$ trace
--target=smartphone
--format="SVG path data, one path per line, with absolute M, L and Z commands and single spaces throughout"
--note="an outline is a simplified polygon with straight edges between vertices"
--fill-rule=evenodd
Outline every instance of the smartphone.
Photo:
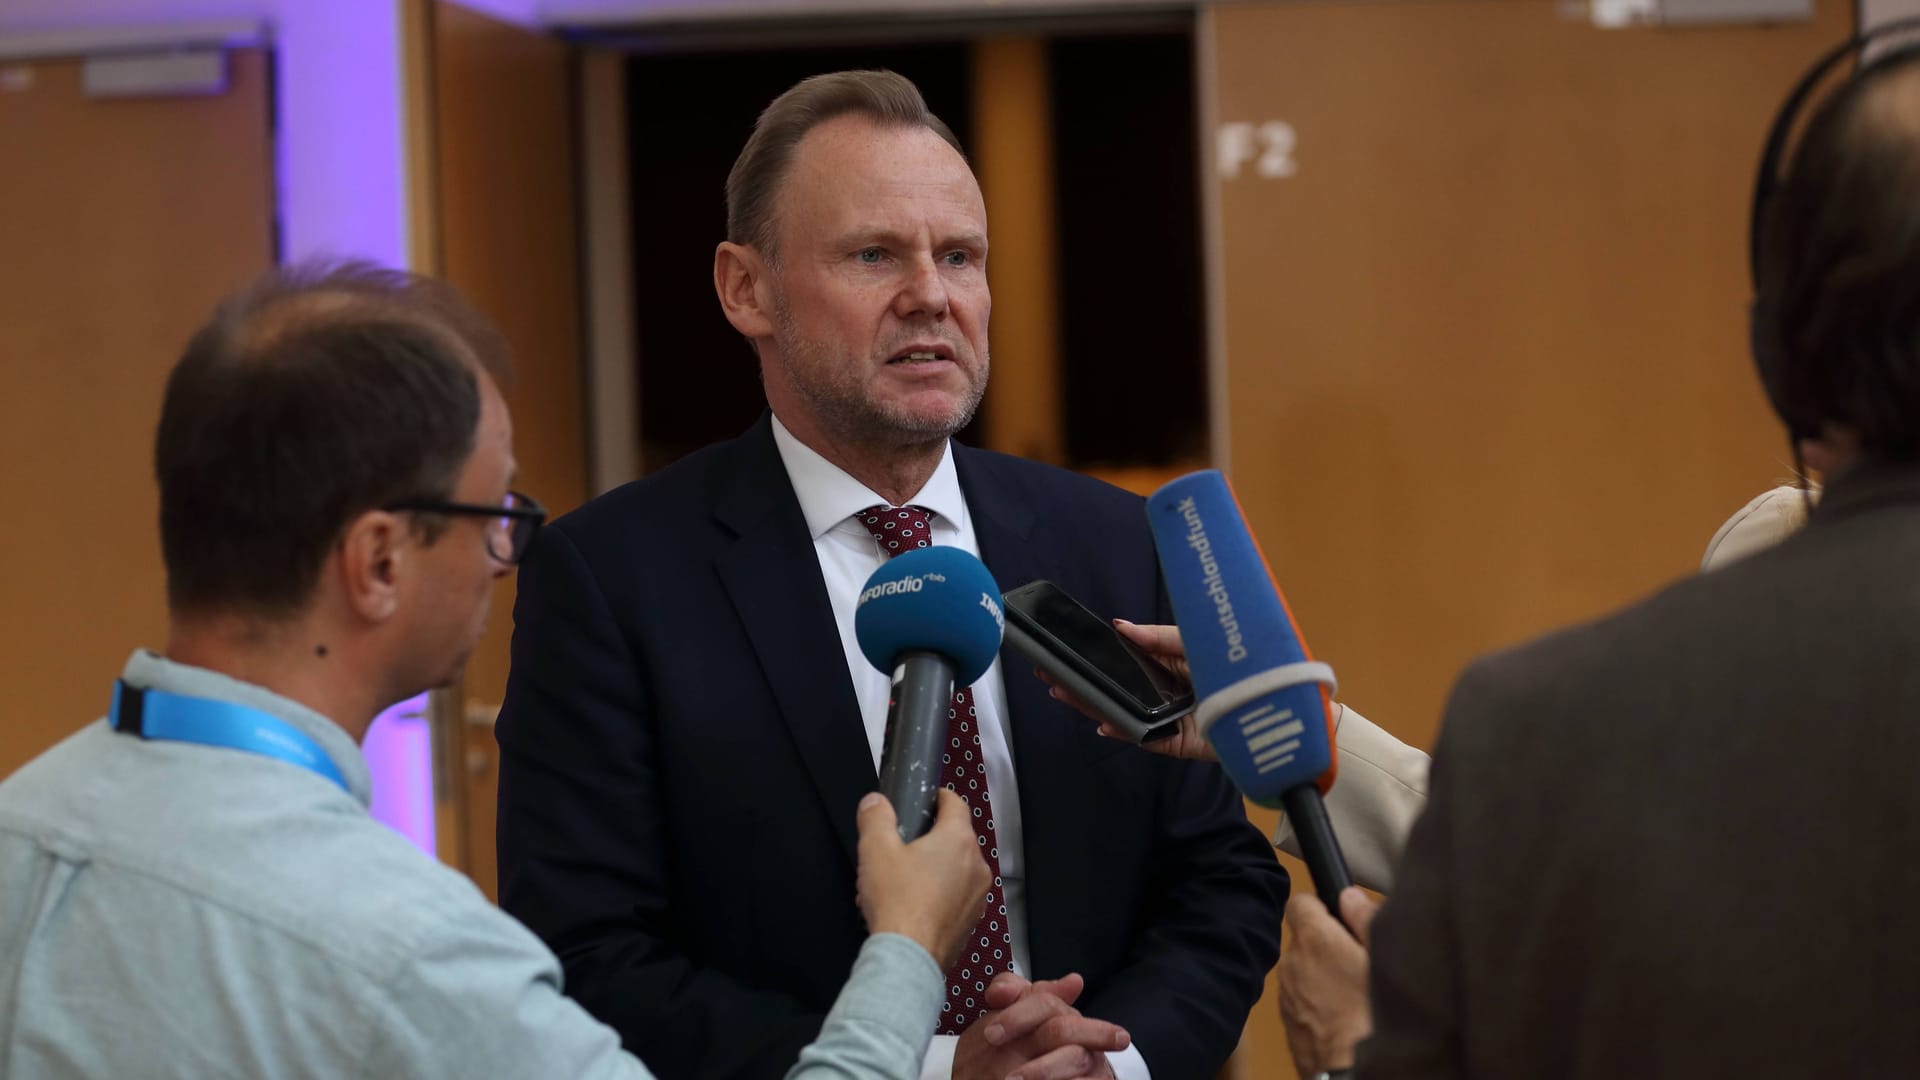
M 1109 621 L 1098 616 L 1050 581 L 1038 580 L 1003 594 L 1006 642 L 1135 741 L 1148 742 L 1177 733 L 1179 720 L 1194 709 L 1191 687 L 1118 632 Z

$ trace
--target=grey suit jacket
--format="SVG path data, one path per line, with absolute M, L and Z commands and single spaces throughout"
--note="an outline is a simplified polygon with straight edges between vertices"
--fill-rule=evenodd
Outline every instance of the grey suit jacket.
M 1617 615 L 1475 663 L 1455 687 L 1436 752 L 1429 809 L 1413 830 L 1393 895 L 1374 925 L 1372 983 L 1376 1036 L 1360 1047 L 1361 1076 L 1565 1078 L 1914 1075 L 1920 1068 L 1920 707 L 1920 467 L 1861 466 L 1830 485 L 1802 533 L 1725 569 L 1685 580 Z

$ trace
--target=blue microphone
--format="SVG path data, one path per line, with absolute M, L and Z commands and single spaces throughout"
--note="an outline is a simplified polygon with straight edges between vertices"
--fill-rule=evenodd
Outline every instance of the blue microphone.
M 1321 798 L 1336 778 L 1331 723 L 1332 669 L 1312 658 L 1224 476 L 1214 469 L 1177 478 L 1148 497 L 1147 510 L 1163 575 L 1188 658 L 1197 699 L 1196 720 L 1232 780 L 1247 797 L 1263 807 L 1283 809 L 1294 828 L 1319 897 L 1339 917 L 1338 893 L 1352 883 Z
M 880 790 L 894 805 L 902 838 L 911 842 L 932 827 L 954 686 L 969 686 L 988 670 L 1000 649 L 1004 626 L 999 587 L 981 560 L 958 548 L 937 546 L 909 551 L 889 560 L 866 581 L 855 608 L 855 637 L 869 662 L 892 677 L 879 780 Z

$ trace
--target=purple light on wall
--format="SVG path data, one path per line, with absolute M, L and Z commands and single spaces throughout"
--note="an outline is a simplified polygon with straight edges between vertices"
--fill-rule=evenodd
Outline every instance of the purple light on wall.
M 409 267 L 405 97 L 399 7 L 397 0 L 282 0 L 274 4 L 279 203 L 283 260 L 291 261 L 318 254 L 359 257 L 392 267 Z M 425 695 L 387 710 L 373 725 L 363 746 L 373 788 L 372 814 L 431 856 L 436 850 L 431 736 Z
M 427 716 L 428 696 L 424 694 L 394 706 L 380 715 L 368 731 L 363 747 L 371 778 L 373 817 L 402 834 L 419 849 L 430 855 L 436 854 L 436 827 L 432 786 L 432 738 Z
M 313 255 L 351 256 L 405 269 L 410 261 L 404 64 L 399 0 L 0 0 L 0 28 L 15 30 L 106 30 L 220 20 L 272 24 L 280 257 L 289 262 Z M 436 849 L 430 732 L 424 696 L 388 710 L 372 727 L 362 749 L 372 775 L 373 814 L 431 855 Z M 531 23 L 535 0 L 481 0 L 484 9 Z M 234 40 L 252 41 L 244 25 Z
M 350 2 L 292 2 L 280 4 L 276 21 L 276 78 L 283 257 L 289 261 L 316 254 L 356 256 L 396 268 L 409 265 L 403 62 L 398 7 L 392 0 L 354 0 Z

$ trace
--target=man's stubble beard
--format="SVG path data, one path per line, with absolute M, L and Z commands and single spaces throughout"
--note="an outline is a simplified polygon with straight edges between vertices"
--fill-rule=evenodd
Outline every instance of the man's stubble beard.
M 825 427 L 837 437 L 857 444 L 896 447 L 915 446 L 944 441 L 966 427 L 982 402 L 990 371 L 990 349 L 980 354 L 980 375 L 954 410 L 944 417 L 926 418 L 889 403 L 871 400 L 861 381 L 865 365 L 824 344 L 801 337 L 783 295 L 775 293 L 775 342 L 780 363 L 788 383 Z

